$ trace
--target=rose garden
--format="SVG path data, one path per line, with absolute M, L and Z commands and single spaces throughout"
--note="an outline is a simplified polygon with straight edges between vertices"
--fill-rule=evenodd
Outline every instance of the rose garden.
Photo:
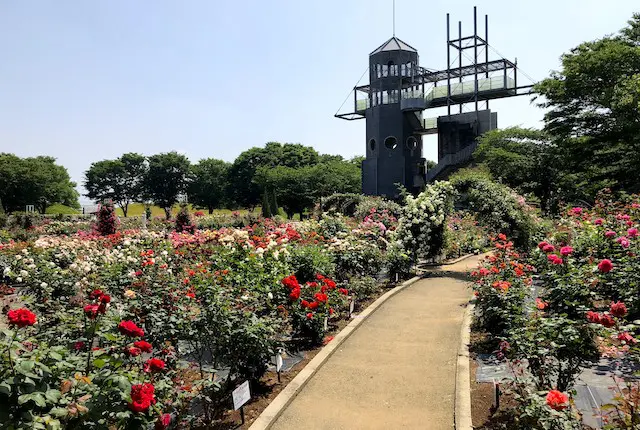
M 131 153 L 92 164 L 85 174 L 87 196 L 100 204 L 92 213 L 74 213 L 78 196 L 67 172 L 50 157 L 23 158 L 0 153 L 0 376 L 0 423 L 8 429 L 198 429 L 248 427 L 301 370 L 379 297 L 406 294 L 405 280 L 453 276 L 443 266 L 464 257 L 478 258 L 479 266 L 460 275 L 467 284 L 471 316 L 470 343 L 471 387 L 455 386 L 455 392 L 470 391 L 474 428 L 537 430 L 591 429 L 594 416 L 603 429 L 640 429 L 640 183 L 637 172 L 640 131 L 640 14 L 617 34 L 583 44 L 561 57 L 563 69 L 535 86 L 534 92 L 547 112 L 544 130 L 512 128 L 484 133 L 470 163 L 413 194 L 401 188 L 396 199 L 360 195 L 361 159 L 347 160 L 300 145 L 272 143 L 243 152 L 232 164 L 209 158 L 192 165 L 186 157 L 175 152 L 147 156 Z M 578 387 L 584 374 L 604 360 L 608 367 L 600 372 L 607 380 L 611 398 L 590 411 L 579 405 Z M 247 381 L 251 391 L 248 422 L 235 411 L 233 393 Z M 486 356 L 507 375 L 491 384 L 475 383 Z M 286 356 L 300 357 L 282 375 L 277 361 Z M 346 379 L 340 390 L 352 389 Z M 340 412 L 313 411 L 319 415 Z

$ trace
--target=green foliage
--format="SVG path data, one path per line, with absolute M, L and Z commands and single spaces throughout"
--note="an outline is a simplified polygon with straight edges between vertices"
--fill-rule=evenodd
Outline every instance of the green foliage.
M 135 153 L 127 153 L 114 160 L 104 160 L 93 163 L 85 173 L 85 180 L 84 185 L 87 190 L 86 196 L 97 202 L 102 202 L 110 200 L 116 203 L 121 209 L 126 218 L 129 204 L 140 200 L 143 192 L 143 181 L 147 169 L 145 156 Z
M 192 175 L 193 179 L 188 188 L 189 199 L 194 205 L 205 208 L 211 213 L 217 208 L 221 208 L 227 199 L 227 194 L 228 172 L 230 164 L 221 160 L 210 158 L 203 159 L 191 167 Z
M 241 153 L 232 164 L 229 169 L 229 182 L 230 198 L 238 205 L 246 207 L 254 207 L 261 201 L 262 191 L 261 185 L 255 180 L 255 176 L 259 169 L 263 168 L 267 169 L 279 166 L 298 168 L 316 164 L 319 158 L 318 153 L 312 148 L 297 144 L 269 142 L 262 148 L 255 147 Z
M 380 287 L 376 280 L 376 278 L 367 276 L 354 276 L 348 280 L 347 284 L 351 293 L 355 297 L 360 300 L 365 300 L 375 295 L 380 289 Z
M 45 212 L 46 214 L 57 215 L 75 215 L 81 213 L 77 208 L 73 208 L 62 204 L 55 204 L 48 207 Z
M 339 214 L 330 214 L 326 213 L 322 215 L 320 220 L 318 224 L 318 232 L 323 236 L 327 238 L 332 237 L 336 237 L 341 233 L 345 233 L 349 230 L 346 222 L 343 216 Z
M 363 220 L 373 212 L 380 213 L 384 212 L 385 210 L 394 217 L 398 218 L 402 212 L 401 206 L 395 202 L 382 197 L 368 196 L 364 196 L 357 206 L 353 215 L 357 220 Z
M 148 157 L 148 169 L 143 182 L 145 191 L 145 196 L 155 204 L 163 208 L 167 219 L 171 219 L 171 207 L 178 201 L 178 197 L 186 193 L 190 178 L 190 164 L 188 159 L 184 156 L 175 152 L 162 153 Z
M 488 175 L 480 170 L 468 169 L 462 169 L 450 178 L 452 184 L 461 195 L 458 204 L 467 204 L 470 210 L 475 212 L 478 220 L 482 224 L 487 226 L 491 232 L 495 234 L 502 233 L 509 237 L 520 248 L 527 249 L 532 245 L 537 233 L 536 220 L 532 209 L 526 203 L 524 199 L 508 187 L 492 181 Z
M 0 153 L 0 200 L 6 212 L 21 211 L 25 210 L 26 205 L 34 205 L 40 213 L 45 213 L 46 208 L 52 204 L 59 203 L 75 208 L 79 207 L 78 200 L 78 194 L 75 189 L 75 183 L 71 182 L 67 169 L 55 163 L 55 158 L 46 156 L 20 158 L 12 154 Z
M 561 57 L 562 68 L 535 86 L 535 92 L 544 98 L 539 105 L 548 110 L 545 116 L 545 128 L 558 147 L 558 165 L 563 173 L 564 183 L 572 185 L 569 196 L 572 200 L 585 199 L 592 202 L 598 190 L 607 187 L 635 192 L 640 189 L 640 181 L 635 171 L 640 160 L 640 98 L 640 37 L 638 31 L 640 17 L 637 13 L 625 28 L 618 34 L 583 43 Z
M 323 274 L 332 277 L 335 272 L 335 264 L 332 256 L 324 247 L 316 245 L 309 245 L 307 246 L 300 246 L 293 249 L 290 252 L 289 260 L 294 274 L 299 281 L 303 283 L 315 280 L 317 274 Z
M 336 193 L 321 199 L 320 208 L 323 212 L 337 212 L 347 216 L 353 216 L 357 206 L 365 197 L 363 195 L 354 193 Z

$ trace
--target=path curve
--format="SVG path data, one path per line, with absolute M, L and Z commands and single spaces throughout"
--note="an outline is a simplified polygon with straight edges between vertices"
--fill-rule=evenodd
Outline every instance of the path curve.
M 334 430 L 341 429 L 394 429 L 398 428 L 436 430 L 454 428 L 454 414 L 456 365 L 463 316 L 470 294 L 469 286 L 463 275 L 477 266 L 480 257 L 472 257 L 450 266 L 431 269 L 441 275 L 420 280 L 392 297 L 373 313 L 333 354 L 285 409 L 271 428 L 279 430 L 318 429 Z

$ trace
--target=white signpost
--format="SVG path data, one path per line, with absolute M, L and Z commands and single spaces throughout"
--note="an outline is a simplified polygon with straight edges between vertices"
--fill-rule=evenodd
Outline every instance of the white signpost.
M 355 307 L 355 297 L 352 296 L 350 299 L 349 308 L 349 318 L 351 318 L 353 314 Z
M 31 213 L 35 212 L 35 208 L 34 205 L 26 205 L 26 209 L 25 212 L 30 213 Z
M 248 380 L 242 384 L 235 389 L 234 389 L 232 393 L 234 408 L 236 410 L 240 409 L 241 414 L 242 424 L 246 423 L 245 422 L 245 418 L 243 406 L 245 404 L 250 400 L 251 396 L 249 382 Z
M 276 367 L 278 382 L 281 382 L 281 377 L 280 375 L 283 364 L 282 349 L 279 349 L 276 355 Z

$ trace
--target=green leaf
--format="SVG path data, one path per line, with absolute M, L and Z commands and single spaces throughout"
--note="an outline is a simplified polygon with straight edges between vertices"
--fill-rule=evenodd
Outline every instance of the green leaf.
M 45 396 L 47 401 L 54 404 L 58 402 L 60 399 L 62 395 L 60 391 L 56 389 L 50 389 L 46 391 Z
M 35 361 L 29 360 L 25 360 L 20 362 L 19 367 L 23 372 L 29 372 L 33 369 L 35 365 Z
M 8 383 L 4 382 L 2 383 L 0 383 L 0 394 L 3 394 L 8 396 L 10 395 L 12 390 L 10 385 Z
M 93 364 L 95 367 L 100 369 L 106 365 L 106 360 L 99 358 L 100 359 L 95 359 L 93 362 Z
M 50 414 L 55 417 L 60 418 L 64 417 L 68 415 L 68 410 L 65 408 L 59 407 L 55 407 L 50 410 Z
M 53 359 L 57 361 L 61 361 L 63 357 L 62 356 L 62 355 L 56 352 L 50 351 L 49 354 L 49 356 Z

